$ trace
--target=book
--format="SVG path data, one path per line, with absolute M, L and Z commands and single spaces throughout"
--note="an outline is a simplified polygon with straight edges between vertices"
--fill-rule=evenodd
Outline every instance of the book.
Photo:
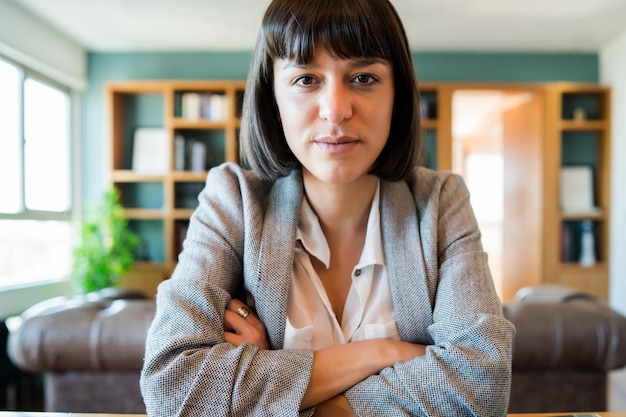
M 191 142 L 190 167 L 190 169 L 195 172 L 201 172 L 206 170 L 206 162 L 207 148 L 206 144 L 200 141 L 195 140 Z
M 217 121 L 224 120 L 228 117 L 228 101 L 226 96 L 222 94 L 212 94 L 209 104 L 210 109 L 209 112 L 210 116 L 209 119 Z
M 226 94 L 210 93 L 186 92 L 182 94 L 181 103 L 181 116 L 186 119 L 190 120 L 194 120 L 204 119 L 214 121 L 218 121 L 225 120 L 229 115 L 229 102 Z
M 186 169 L 186 148 L 185 139 L 183 135 L 177 134 L 174 140 L 174 152 L 175 156 L 174 160 L 175 166 L 175 170 L 182 171 Z
M 186 119 L 192 120 L 196 120 L 200 119 L 201 115 L 201 106 L 202 98 L 200 94 L 195 92 L 187 92 L 182 94 L 182 117 Z
M 169 149 L 168 145 L 169 135 L 167 130 L 162 128 L 137 128 L 134 133 L 133 142 L 132 165 L 132 169 L 142 173 L 159 174 L 163 174 L 167 172 L 169 168 Z

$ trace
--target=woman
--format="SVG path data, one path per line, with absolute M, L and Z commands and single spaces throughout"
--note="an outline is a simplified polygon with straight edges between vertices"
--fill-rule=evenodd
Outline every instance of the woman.
M 510 382 L 512 325 L 503 318 L 464 183 L 459 176 L 413 167 L 419 147 L 419 102 L 410 51 L 400 19 L 388 0 L 273 0 L 265 14 L 247 84 L 241 135 L 243 158 L 249 170 L 227 163 L 210 171 L 173 277 L 159 286 L 156 316 L 149 333 L 141 385 L 149 416 L 291 415 L 340 416 L 368 415 L 395 416 L 506 415 Z

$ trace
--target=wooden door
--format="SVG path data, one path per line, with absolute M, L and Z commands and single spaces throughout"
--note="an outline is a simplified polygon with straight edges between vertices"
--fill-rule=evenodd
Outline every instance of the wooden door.
M 542 248 L 543 172 L 542 138 L 544 129 L 543 120 L 543 95 L 536 93 L 529 93 L 523 95 L 518 105 L 512 106 L 503 113 L 504 191 L 503 251 L 502 262 L 503 271 L 502 290 L 502 298 L 506 300 L 511 299 L 520 288 L 529 285 L 538 285 L 542 280 Z

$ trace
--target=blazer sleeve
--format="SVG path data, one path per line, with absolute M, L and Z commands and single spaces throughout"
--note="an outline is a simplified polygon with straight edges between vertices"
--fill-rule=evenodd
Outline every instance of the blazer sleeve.
M 469 202 L 469 193 L 461 177 L 451 174 L 438 174 L 432 188 L 415 192 L 417 200 L 426 199 L 427 203 L 419 210 L 419 237 L 426 265 L 436 265 L 424 275 L 435 277 L 430 305 L 411 305 L 415 315 L 432 315 L 432 323 L 428 325 L 423 339 L 410 341 L 428 345 L 425 355 L 389 367 L 357 384 L 344 394 L 358 416 L 378 415 L 393 416 L 505 416 L 507 412 L 511 375 L 512 341 L 515 327 L 503 317 L 500 301 L 495 291 L 487 263 L 487 257 L 482 248 L 479 229 Z M 429 284 L 418 274 L 414 275 L 411 288 Z M 397 320 L 411 320 L 406 317 L 397 317 Z
M 231 298 L 240 295 L 244 285 L 243 259 L 245 251 L 255 251 L 259 244 L 258 237 L 263 218 L 261 205 L 257 202 L 260 184 L 251 184 L 245 172 L 227 165 L 210 171 L 205 187 L 199 197 L 199 206 L 191 218 L 187 236 L 178 264 L 171 278 L 161 283 L 158 289 L 156 314 L 148 333 L 145 355 L 140 384 L 148 415 L 168 417 L 177 416 L 295 416 L 312 414 L 313 410 L 299 413 L 299 405 L 309 382 L 314 352 L 303 350 L 261 350 L 249 343 L 236 347 L 224 341 L 223 321 L 225 306 Z

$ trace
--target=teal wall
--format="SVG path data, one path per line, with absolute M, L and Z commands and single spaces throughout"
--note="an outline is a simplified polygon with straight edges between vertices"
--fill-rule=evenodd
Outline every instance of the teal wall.
M 418 77 L 421 81 L 466 82 L 548 82 L 560 81 L 583 82 L 599 82 L 599 66 L 598 55 L 594 53 L 472 53 L 465 52 L 451 53 L 428 52 L 417 52 L 413 55 Z
M 107 81 L 157 79 L 245 79 L 251 58 L 251 52 L 241 52 L 114 53 L 89 53 L 87 62 L 88 68 L 88 86 L 83 96 L 81 161 L 90 161 L 83 164 L 83 200 L 94 201 L 100 198 L 104 188 L 106 167 L 104 157 L 109 147 L 105 144 L 106 126 L 104 87 Z M 561 81 L 584 82 L 598 82 L 599 76 L 598 54 L 592 53 L 496 53 L 414 52 L 414 58 L 418 78 L 422 81 L 453 82 L 504 82 L 525 83 Z

